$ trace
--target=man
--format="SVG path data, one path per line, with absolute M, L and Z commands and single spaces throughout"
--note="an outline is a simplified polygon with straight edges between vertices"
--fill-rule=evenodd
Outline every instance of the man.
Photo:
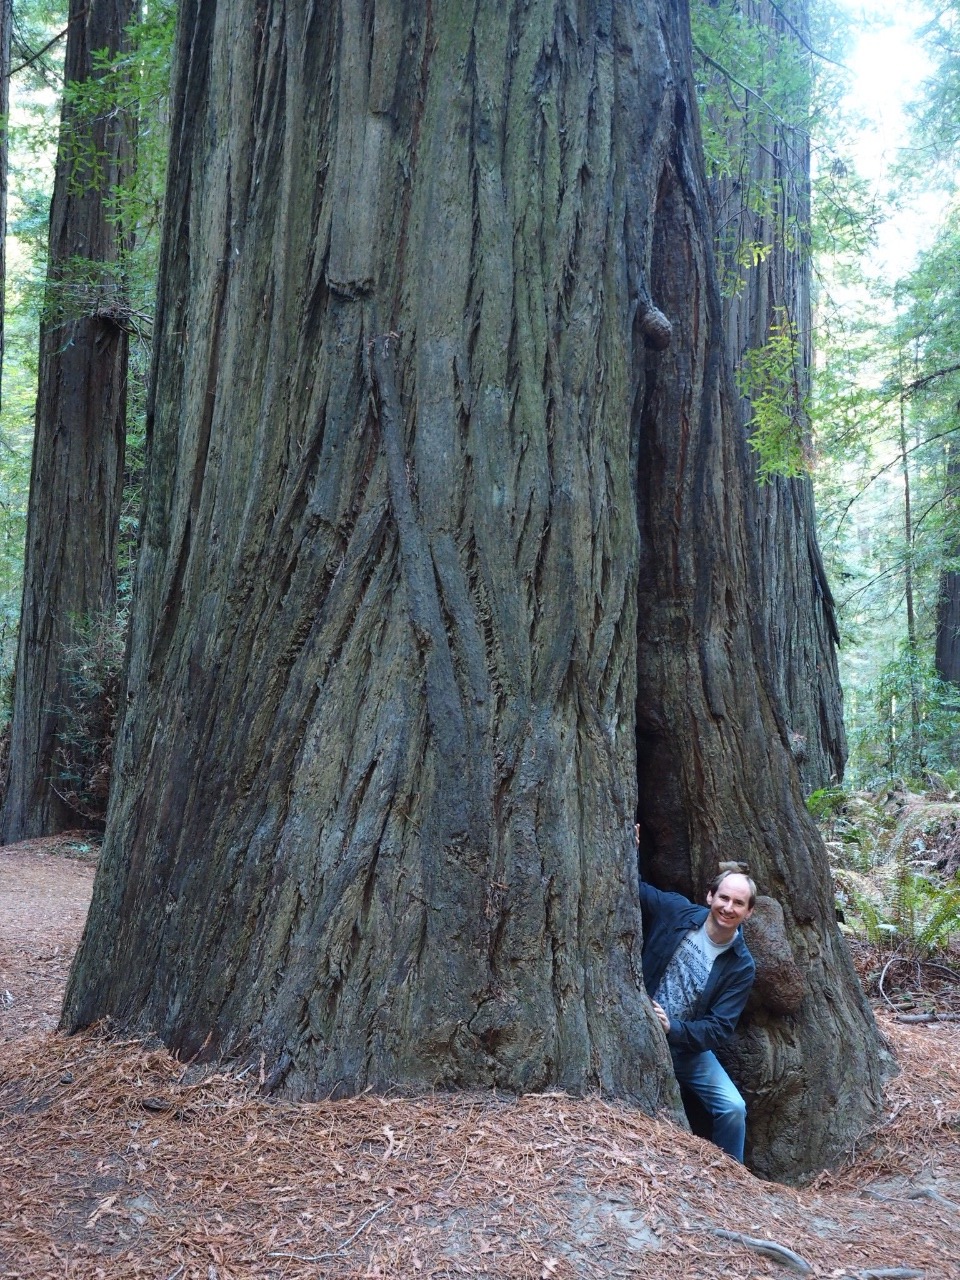
M 711 1119 L 713 1141 L 742 1164 L 744 1156 L 746 1108 L 743 1098 L 713 1052 L 731 1036 L 748 997 L 755 976 L 755 964 L 739 928 L 752 912 L 757 898 L 755 882 L 739 872 L 725 871 L 715 878 L 706 896 L 707 907 L 696 906 L 680 894 L 660 891 L 641 881 L 640 890 L 644 937 L 642 960 L 644 982 L 667 1038 L 678 1083 L 700 1100 Z

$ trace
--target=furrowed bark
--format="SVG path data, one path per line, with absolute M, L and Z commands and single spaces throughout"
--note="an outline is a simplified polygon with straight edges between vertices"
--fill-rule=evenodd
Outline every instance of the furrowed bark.
M 638 986 L 639 920 L 633 840 L 636 708 L 644 750 L 662 730 L 659 773 L 641 759 L 641 814 L 658 853 L 696 867 L 700 846 L 671 838 L 679 823 L 729 829 L 738 813 L 717 783 L 745 789 L 759 752 L 768 831 L 800 833 L 802 874 L 816 855 L 738 593 L 756 568 L 731 417 L 681 15 L 674 5 L 566 3 L 427 5 L 348 0 L 323 11 L 298 2 L 196 0 L 182 9 L 145 516 L 134 606 L 127 697 L 101 869 L 63 1015 L 70 1029 L 110 1016 L 132 1030 L 153 1030 L 184 1055 L 263 1058 L 267 1086 L 299 1098 L 396 1086 L 601 1087 L 651 1108 L 678 1103 L 662 1035 Z M 819 868 L 798 907 L 820 949 L 827 890 Z M 840 969 L 840 1009 L 867 1052 L 871 1024 Z M 722 724 L 704 700 L 703 671 L 729 701 Z M 792 884 L 789 853 L 769 842 L 780 888 Z M 835 1152 L 843 1134 L 816 1132 L 813 1159 Z M 721 762 L 714 777 L 687 772 L 710 752 Z M 810 1007 L 836 1026 L 818 994 Z
M 656 24 L 589 6 L 476 7 L 345 3 L 322 17 L 303 5 L 200 4 L 183 10 L 149 475 L 124 723 L 100 886 L 64 1016 L 73 1027 L 107 1014 L 156 1029 L 182 1052 L 266 1053 L 271 1084 L 297 1096 L 396 1085 L 600 1086 L 651 1105 L 677 1102 L 666 1056 L 635 978 L 640 941 L 632 838 L 637 536 L 630 459 L 630 407 L 638 384 L 631 290 L 621 248 L 655 122 L 639 76 L 669 74 Z
M 46 304 L 40 334 L 40 370 L 25 549 L 24 582 L 14 688 L 7 778 L 0 820 L 0 840 L 6 843 L 84 825 L 82 817 L 65 802 L 57 785 L 57 742 L 73 731 L 66 651 L 83 638 L 86 623 L 113 612 L 116 598 L 116 543 L 123 483 L 126 418 L 127 333 L 121 320 L 122 290 L 118 264 L 122 234 L 109 206 L 109 192 L 122 178 L 129 160 L 130 140 L 121 114 L 87 120 L 67 101 L 64 107 L 50 223 Z M 66 83 L 82 82 L 95 75 L 94 54 L 121 50 L 134 11 L 131 0 L 73 0 L 70 7 L 64 74 Z
M 806 408 L 813 366 L 810 275 L 810 142 L 803 119 L 804 101 L 795 102 L 791 124 L 754 96 L 745 95 L 742 118 L 730 126 L 729 146 L 739 162 L 737 172 L 714 183 L 711 192 L 718 231 L 719 266 L 725 286 L 723 306 L 728 361 L 737 369 L 748 352 L 765 347 L 776 327 L 791 326 L 797 343 L 793 386 L 784 396 L 792 404 L 801 445 L 813 456 Z M 788 740 L 807 793 L 843 778 L 847 751 L 836 649 L 839 642 L 834 601 L 818 545 L 812 480 L 809 474 L 788 477 L 774 474 L 754 486 L 754 517 L 761 560 L 757 614 L 770 665 L 770 678 L 787 727 Z M 808 56 L 799 42 L 809 28 L 807 0 L 791 0 L 774 6 L 767 0 L 741 0 L 743 17 L 766 33 L 771 65 L 782 41 Z M 754 413 L 747 396 L 736 397 L 745 429 Z M 752 474 L 757 475 L 755 452 L 747 453 Z

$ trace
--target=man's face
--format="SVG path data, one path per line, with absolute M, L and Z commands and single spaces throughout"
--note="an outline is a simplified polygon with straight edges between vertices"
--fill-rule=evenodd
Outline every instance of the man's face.
M 753 912 L 749 904 L 750 896 L 750 888 L 747 878 L 741 874 L 732 873 L 723 879 L 715 893 L 707 895 L 707 901 L 712 919 L 717 930 L 730 938 L 736 930 Z

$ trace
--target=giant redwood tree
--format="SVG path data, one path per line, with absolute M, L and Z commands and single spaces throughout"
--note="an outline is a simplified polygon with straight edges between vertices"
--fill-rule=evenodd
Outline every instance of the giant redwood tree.
M 722 333 L 683 8 L 669 0 L 442 4 L 349 0 L 327 7 L 296 0 L 192 0 L 181 8 L 146 495 L 126 694 L 101 871 L 63 1012 L 70 1029 L 109 1015 L 131 1030 L 155 1030 L 180 1054 L 262 1059 L 267 1087 L 301 1098 L 382 1086 L 607 1089 L 647 1107 L 677 1102 L 664 1041 L 636 980 L 640 932 L 632 829 L 638 792 L 644 862 L 660 882 L 692 890 L 724 851 L 746 857 L 786 909 L 780 961 L 791 987 L 765 995 L 748 1017 L 738 1052 L 758 1105 L 752 1158 L 759 1169 L 796 1175 L 836 1156 L 876 1111 L 879 1042 L 834 924 L 826 863 L 804 808 L 751 615 L 759 568 Z
M 65 96 L 51 210 L 46 294 L 40 339 L 39 380 L 25 549 L 23 597 L 16 664 L 7 777 L 0 822 L 0 840 L 7 842 L 75 827 L 79 819 L 58 785 L 57 747 L 76 731 L 76 715 L 67 652 L 81 640 L 93 619 L 113 613 L 116 596 L 116 543 L 122 495 L 126 422 L 127 330 L 124 319 L 122 267 L 123 230 L 108 197 L 124 176 L 130 153 L 129 131 L 120 111 L 85 117 L 68 92 L 101 71 L 97 56 L 121 50 L 135 7 L 132 0 L 71 0 L 64 68 Z

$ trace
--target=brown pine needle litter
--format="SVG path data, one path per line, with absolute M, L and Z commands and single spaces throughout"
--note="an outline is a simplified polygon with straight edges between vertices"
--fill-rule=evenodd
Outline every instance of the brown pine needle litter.
M 70 1038 L 52 1034 L 69 961 L 83 925 L 93 869 L 51 840 L 6 847 L 0 857 L 0 1221 L 0 1277 L 207 1280 L 402 1277 L 519 1277 L 535 1280 L 633 1276 L 653 1280 L 732 1280 L 800 1275 L 846 1280 L 960 1280 L 960 1022 L 898 1024 L 889 1003 L 879 1016 L 903 1069 L 888 1087 L 886 1118 L 847 1166 L 800 1191 L 759 1181 L 706 1142 L 621 1104 L 593 1097 L 439 1094 L 411 1099 L 374 1097 L 301 1105 L 264 1100 L 250 1076 L 203 1073 L 141 1043 L 89 1034 Z M 930 981 L 909 971 L 909 980 L 929 995 Z
M 960 1030 L 954 1023 L 906 1027 L 884 1023 L 904 1070 L 890 1085 L 888 1118 L 880 1133 L 849 1167 L 800 1191 L 759 1181 L 709 1144 L 619 1103 L 554 1094 L 515 1098 L 485 1094 L 442 1094 L 413 1098 L 372 1096 L 306 1105 L 265 1100 L 244 1080 L 225 1073 L 205 1075 L 139 1043 L 97 1036 L 34 1035 L 0 1047 L 0 1277 L 161 1277 L 165 1280 L 233 1280 L 240 1277 L 644 1277 L 648 1280 L 707 1277 L 919 1275 L 931 1280 L 960 1275 Z

